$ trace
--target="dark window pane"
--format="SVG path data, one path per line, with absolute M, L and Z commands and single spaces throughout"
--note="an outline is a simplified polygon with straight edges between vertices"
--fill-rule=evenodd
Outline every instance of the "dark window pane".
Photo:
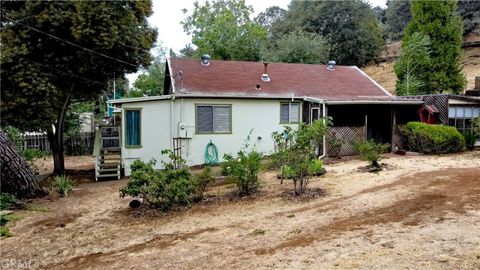
M 196 124 L 197 128 L 197 132 L 213 132 L 213 107 L 211 106 L 197 106 L 197 122 Z
M 281 103 L 281 117 L 280 122 L 283 123 L 288 123 L 289 121 L 289 104 L 287 103 L 288 104 L 283 103 L 282 105 Z
M 127 110 L 126 113 L 126 145 L 133 146 L 139 146 L 140 144 L 140 134 L 141 130 L 140 123 L 140 111 L 138 110 Z

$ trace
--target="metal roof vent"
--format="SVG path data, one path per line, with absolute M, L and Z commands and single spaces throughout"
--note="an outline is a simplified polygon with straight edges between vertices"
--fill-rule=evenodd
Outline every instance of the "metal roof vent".
M 259 91 L 260 89 L 261 91 L 261 85 L 260 84 L 256 84 L 255 90 Z
M 210 56 L 207 54 L 203 54 L 201 57 L 201 65 L 205 66 L 209 66 L 210 64 Z
M 332 71 L 336 70 L 335 69 L 336 63 L 335 61 L 329 61 L 327 65 L 327 70 Z
M 261 77 L 261 80 L 267 82 L 271 81 L 270 80 L 270 78 L 268 74 L 267 68 L 268 66 L 268 62 L 264 62 L 263 65 L 264 63 L 264 72 Z

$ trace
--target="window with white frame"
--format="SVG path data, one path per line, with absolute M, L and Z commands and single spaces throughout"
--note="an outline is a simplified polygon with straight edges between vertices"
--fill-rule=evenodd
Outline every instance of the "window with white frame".
M 285 124 L 295 123 L 299 123 L 300 121 L 300 103 L 298 102 L 286 102 L 280 104 L 280 123 Z
M 232 133 L 231 116 L 231 105 L 202 105 L 198 104 L 200 105 L 196 105 L 196 133 L 202 133 L 206 134 L 217 133 Z
M 480 115 L 480 107 L 464 106 L 450 106 L 448 113 L 449 121 L 449 125 L 457 128 L 461 132 L 465 133 L 471 131 L 471 125 L 472 121 Z

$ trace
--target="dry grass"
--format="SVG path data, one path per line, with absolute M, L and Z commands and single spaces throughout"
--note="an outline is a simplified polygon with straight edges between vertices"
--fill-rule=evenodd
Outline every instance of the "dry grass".
M 480 152 L 440 156 L 385 156 L 382 162 L 392 165 L 391 169 L 375 174 L 358 172 L 356 168 L 366 164 L 356 159 L 327 165 L 327 175 L 312 180 L 310 189 L 323 191 L 307 200 L 295 200 L 285 195 L 292 188 L 290 181 L 280 185 L 275 172 L 267 172 L 262 175 L 262 187 L 260 193 L 243 199 L 233 196 L 234 187 L 227 185 L 210 188 L 206 201 L 165 214 L 151 209 L 128 209 L 128 199 L 119 198 L 118 190 L 127 180 L 80 184 L 67 198 L 52 196 L 34 201 L 35 206 L 51 209 L 45 212 L 19 211 L 24 218 L 13 222 L 9 227 L 15 236 L 1 240 L 2 250 L 1 260 L 31 258 L 36 268 L 49 269 L 202 269 L 265 269 L 270 268 L 287 269 L 376 268 L 478 269 L 480 265 L 480 235 L 477 228 L 480 223 Z

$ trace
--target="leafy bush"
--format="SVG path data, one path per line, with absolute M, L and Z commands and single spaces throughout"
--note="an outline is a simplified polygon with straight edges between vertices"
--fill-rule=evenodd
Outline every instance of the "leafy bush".
M 227 176 L 231 175 L 231 170 L 233 162 L 233 156 L 229 154 L 224 154 L 223 158 L 224 160 L 221 164 L 221 173 L 223 176 Z
M 192 176 L 190 169 L 185 165 L 185 160 L 177 156 L 170 150 L 163 150 L 161 154 L 168 155 L 170 162 L 162 161 L 163 170 L 155 170 L 154 166 L 157 161 L 153 160 L 146 162 L 139 160 L 134 161 L 131 166 L 131 177 L 127 185 L 120 190 L 120 196 L 123 197 L 127 196 L 143 198 L 147 203 L 156 208 L 160 208 L 164 211 L 171 209 L 175 204 L 188 204 L 191 199 L 198 199 L 202 197 L 206 188 L 213 180 L 210 167 L 206 167 L 202 173 Z
M 9 231 L 10 230 L 6 227 L 0 227 L 0 236 L 3 237 L 10 237 L 14 235 Z
M 54 184 L 57 188 L 59 193 L 63 196 L 65 197 L 67 196 L 69 191 L 71 191 L 73 186 L 71 181 L 67 176 L 63 175 L 61 176 L 55 176 L 54 179 Z
M 13 195 L 6 193 L 0 193 L 0 210 L 4 210 L 9 209 L 13 206 L 16 205 L 17 201 L 14 195 Z
M 281 150 L 282 176 L 293 180 L 295 194 L 300 195 L 305 192 L 311 176 L 321 174 L 323 170 L 321 161 L 317 159 L 318 151 L 323 141 L 323 137 L 330 123 L 330 119 L 325 118 L 314 122 L 310 125 L 300 124 L 297 130 L 286 129 L 281 133 L 276 132 L 271 135 L 275 138 L 279 134 L 286 134 L 276 143 L 282 146 Z
M 434 154 L 451 153 L 463 151 L 466 149 L 465 139 L 462 135 L 456 128 L 442 125 L 434 125 L 418 122 L 409 122 L 401 129 L 406 136 L 408 148 L 412 151 L 430 154 Z
M 253 128 L 247 137 L 244 142 L 242 149 L 237 153 L 237 157 L 233 157 L 232 155 L 224 155 L 223 159 L 224 158 L 229 165 L 229 179 L 233 181 L 237 187 L 240 195 L 248 195 L 254 193 L 258 189 L 259 185 L 259 181 L 258 174 L 261 168 L 261 163 L 262 155 L 258 152 L 253 149 L 249 149 L 250 147 L 250 138 Z
M 229 177 L 236 185 L 241 196 L 242 195 L 248 195 L 254 193 L 258 189 L 259 185 L 259 181 L 258 174 L 260 170 L 261 166 L 261 161 L 262 157 L 261 154 L 253 150 L 249 152 L 244 151 L 246 150 L 240 150 L 237 157 L 231 160 L 231 173 Z
M 194 199 L 199 200 L 201 200 L 207 187 L 215 181 L 214 176 L 213 178 L 211 167 L 207 166 L 205 167 L 204 167 L 203 171 L 197 174 L 192 176 L 191 185 L 192 183 L 193 195 Z
M 326 144 L 330 146 L 331 150 L 332 157 L 340 157 L 340 152 L 342 147 L 345 142 L 345 141 L 339 138 L 337 138 L 336 134 L 326 135 Z
M 357 150 L 359 153 L 361 159 L 370 162 L 372 167 L 377 168 L 381 167 L 378 163 L 380 156 L 381 153 L 387 152 L 390 146 L 389 144 L 381 144 L 377 143 L 373 140 L 368 140 L 364 142 L 358 142 L 355 146 Z
M 472 150 L 474 149 L 475 145 L 475 144 L 477 137 L 473 132 L 467 132 L 462 134 L 465 140 L 466 145 L 467 149 Z

